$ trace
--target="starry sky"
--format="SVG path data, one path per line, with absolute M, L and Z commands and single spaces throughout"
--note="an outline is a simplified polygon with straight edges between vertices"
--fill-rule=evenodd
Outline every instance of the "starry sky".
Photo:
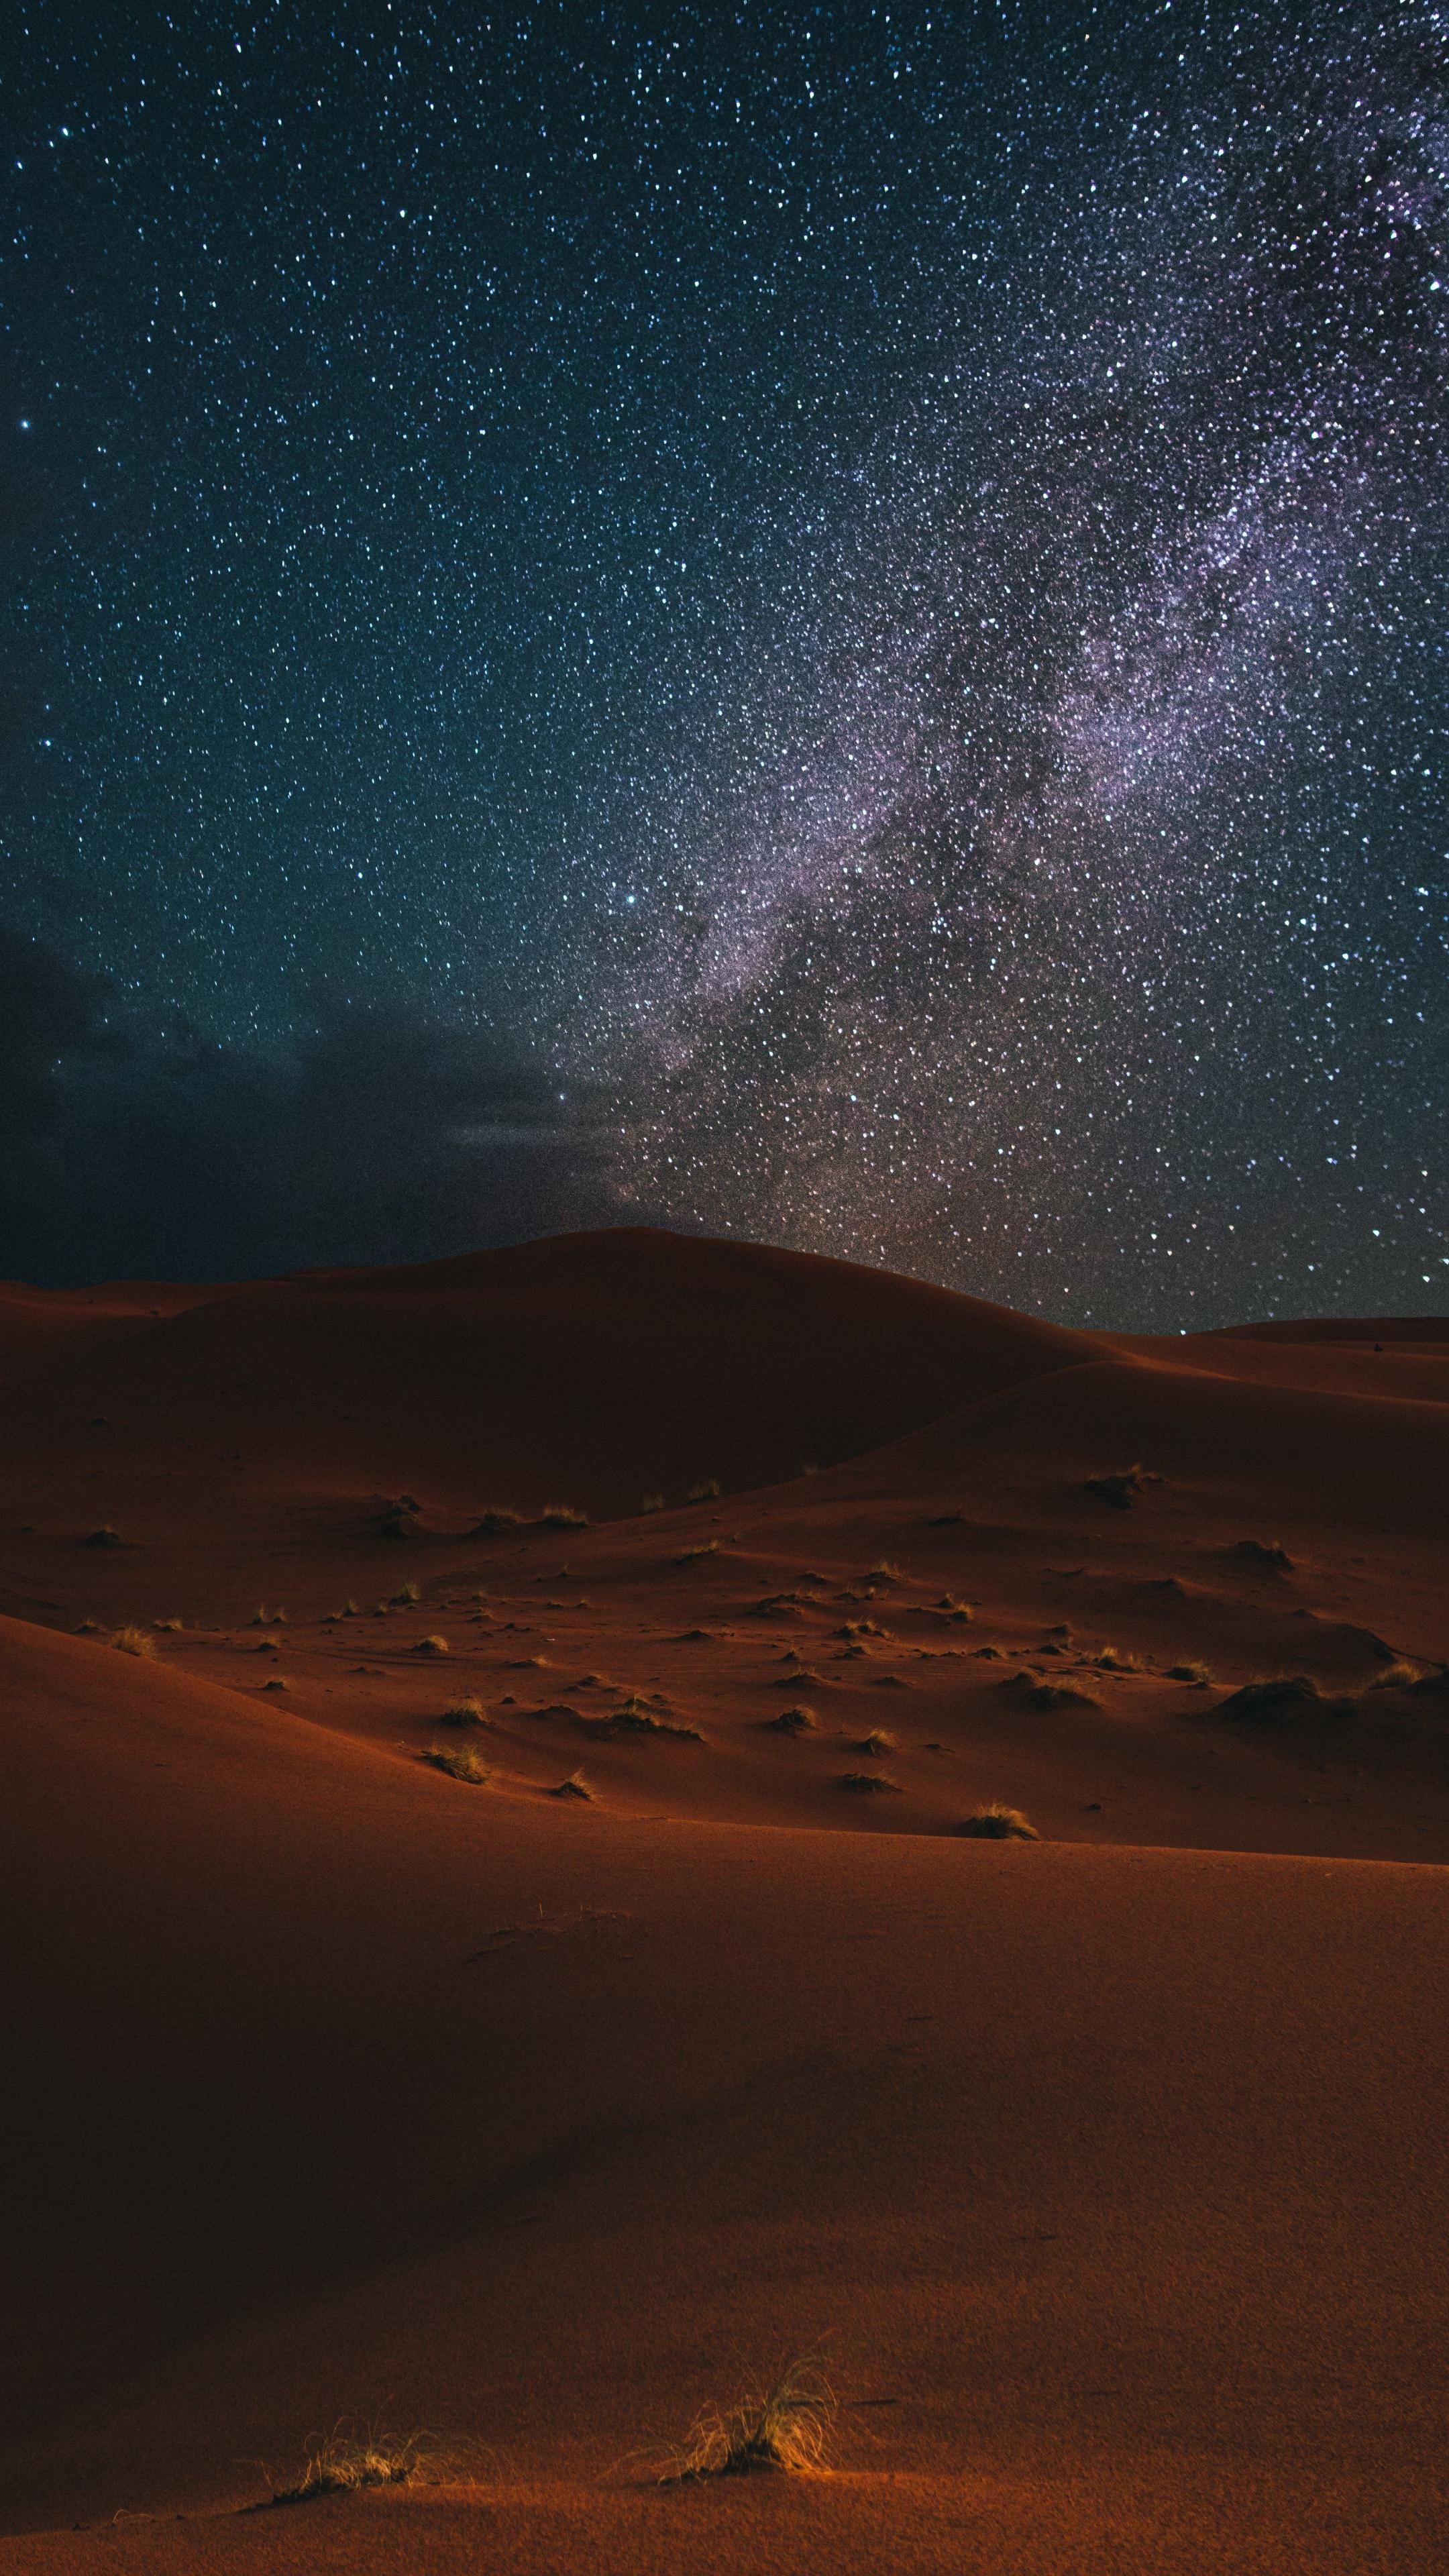
M 134 5 L 18 0 L 0 44 L 8 132 L 0 336 L 0 1271 L 57 1282 L 426 1256 L 578 1224 L 656 1221 L 887 1264 L 1065 1321 L 1176 1331 L 1266 1314 L 1432 1312 L 1446 1306 L 1446 608 L 1449 604 L 1449 20 L 1426 5 L 749 7 Z

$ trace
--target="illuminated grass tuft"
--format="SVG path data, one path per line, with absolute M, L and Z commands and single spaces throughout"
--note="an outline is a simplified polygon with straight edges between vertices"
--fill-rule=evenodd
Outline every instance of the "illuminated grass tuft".
M 711 2406 L 700 2414 L 683 2446 L 661 2476 L 660 2484 L 773 2471 L 799 2475 L 819 2475 L 828 2473 L 828 2451 L 836 2413 L 836 2398 L 829 2384 L 808 2359 L 792 2363 L 768 2389 L 747 2391 L 727 2413 Z

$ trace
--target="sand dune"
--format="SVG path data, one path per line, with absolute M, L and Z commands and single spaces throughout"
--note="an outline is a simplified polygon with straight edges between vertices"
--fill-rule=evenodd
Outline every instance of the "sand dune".
M 1221 1375 L 1206 1343 L 1119 1346 L 833 1265 L 633 1235 L 393 1274 L 97 1302 L 5 1292 L 13 1430 L 4 1462 L 0 1714 L 5 1740 L 7 2108 L 0 2213 L 9 2305 L 0 2570 L 626 2569 L 1404 2570 L 1442 2548 L 1444 1993 L 1449 1804 L 1441 1664 L 1445 1408 L 1431 1396 L 1360 1392 L 1365 1339 L 1284 1343 L 1284 1382 Z M 818 2346 L 838 2397 L 830 2477 L 657 2487 L 667 2446 L 751 2373 Z M 454 2463 L 445 2484 L 250 2514 L 339 2417 L 432 2428 Z M 463 1535 L 512 1456 L 519 1508 L 633 1490 L 670 1407 L 675 1459 L 721 1474 L 722 1496 L 574 1528 Z M 385 1535 L 386 1483 L 361 1487 L 363 1434 L 387 1450 L 394 1500 L 411 1423 L 423 1537 Z M 1278 1670 L 1308 1673 L 1323 1695 L 1269 1726 L 1234 1716 L 1235 1686 Z M 1026 1807 L 1044 1840 L 982 1843 L 954 1828 L 989 1796 Z M 418 1757 L 466 1740 L 493 1775 L 468 1787 Z M 534 1489 L 523 1486 L 529 1402 L 553 1445 Z M 1343 1359 L 1347 1383 L 1296 1380 L 1304 1348 Z M 381 1432 L 333 1410 L 374 1381 Z M 1136 1463 L 1152 1476 L 1117 1504 L 1091 1488 Z M 666 1323 L 646 1405 L 651 1303 Z M 491 1403 L 500 1444 L 471 1475 Z M 592 1800 L 549 1794 L 580 1766 Z M 249 1624 L 261 1588 L 286 1624 Z M 123 1618 L 154 1651 L 114 1650 Z M 441 1726 L 463 1694 L 482 1722 Z

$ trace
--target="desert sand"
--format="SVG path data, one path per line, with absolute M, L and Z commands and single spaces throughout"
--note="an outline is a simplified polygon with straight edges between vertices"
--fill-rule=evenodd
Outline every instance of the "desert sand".
M 1276 1325 L 1165 1340 L 1064 1331 L 909 1279 L 766 1249 L 621 1230 L 392 1272 L 314 1274 L 244 1287 L 0 1288 L 0 1659 L 5 1740 L 5 2400 L 0 2438 L 0 2576 L 262 2571 L 935 2571 L 1031 2576 L 1261 2570 L 1399 2576 L 1446 2559 L 1449 1972 L 1449 1324 L 1433 1317 Z M 803 2355 L 834 2394 L 824 2473 L 662 2481 L 698 2416 Z M 272 2506 L 334 2426 L 427 2436 L 430 2473 L 411 2485 Z M 1040 1839 L 982 1839 L 959 1829 L 990 1802 L 1022 1810 Z

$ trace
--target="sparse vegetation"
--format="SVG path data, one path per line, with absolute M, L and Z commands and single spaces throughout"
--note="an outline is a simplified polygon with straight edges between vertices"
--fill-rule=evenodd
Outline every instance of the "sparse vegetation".
M 495 1538 L 509 1533 L 522 1525 L 520 1515 L 510 1510 L 502 1509 L 491 1509 L 484 1512 L 471 1531 L 470 1535 L 478 1538 Z
M 419 1536 L 417 1516 L 421 1507 L 412 1496 L 405 1495 L 396 1502 L 386 1506 L 380 1518 L 380 1533 L 384 1538 L 392 1540 L 413 1540 Z
M 183 1620 L 179 1617 L 160 1618 L 153 1620 L 152 1626 L 158 1633 L 181 1633 L 183 1629 Z
M 890 1561 L 883 1558 L 875 1563 L 868 1571 L 868 1580 L 890 1582 L 904 1579 L 900 1568 Z
M 487 1785 L 493 1777 L 492 1771 L 470 1744 L 454 1746 L 435 1746 L 425 1751 L 421 1757 L 425 1762 L 456 1780 L 469 1785 Z
M 391 1597 L 391 1607 L 406 1608 L 417 1606 L 421 1598 L 419 1587 L 415 1582 L 407 1581 Z
M 147 1631 L 134 1624 L 124 1626 L 112 1634 L 110 1642 L 114 1648 L 139 1658 L 149 1658 L 155 1655 L 154 1637 Z
M 1035 1840 L 1040 1838 L 1037 1830 L 1020 1810 L 996 1803 L 980 1807 L 970 1816 L 962 1820 L 958 1830 L 964 1835 L 980 1838 Z
M 556 1786 L 550 1793 L 554 1797 L 565 1799 L 592 1800 L 595 1792 L 582 1774 L 576 1771 Z
M 895 1749 L 896 1739 L 888 1731 L 877 1729 L 868 1734 L 865 1738 L 853 1743 L 850 1748 L 853 1752 L 878 1759 L 888 1752 Z
M 791 1706 L 764 1722 L 769 1729 L 791 1736 L 814 1729 L 817 1723 L 813 1711 L 803 1706 Z
M 698 1482 L 689 1488 L 686 1500 L 692 1504 L 720 1498 L 722 1489 L 719 1479 L 710 1478 Z
M 455 1727 L 478 1726 L 484 1722 L 484 1712 L 481 1702 L 472 1696 L 454 1700 L 441 1714 L 440 1723 Z
M 1004 1677 L 1000 1687 L 1016 1691 L 1024 1697 L 1029 1705 L 1041 1709 L 1069 1705 L 1092 1707 L 1099 1705 L 1092 1694 L 1072 1684 L 1047 1681 L 1026 1670 L 1022 1670 L 1013 1676 Z
M 1214 1679 L 1213 1672 L 1207 1664 L 1196 1660 L 1190 1660 L 1168 1667 L 1168 1678 L 1199 1687 L 1210 1686 Z
M 1128 1468 L 1085 1480 L 1083 1489 L 1117 1509 L 1131 1509 L 1137 1497 L 1146 1485 L 1162 1483 L 1164 1479 L 1154 1472 L 1145 1470 L 1138 1461 Z
M 1095 1660 L 1100 1669 L 1108 1671 L 1135 1672 L 1141 1669 L 1136 1657 L 1109 1645 L 1103 1647 Z
M 450 1650 L 447 1639 L 436 1633 L 417 1639 L 413 1649 L 415 1653 L 434 1656 L 447 1654 Z
M 1376 1690 L 1391 1688 L 1413 1688 L 1423 1679 L 1421 1668 L 1401 1659 L 1397 1659 L 1376 1677 L 1369 1687 Z
M 717 1540 L 712 1540 L 680 1552 L 673 1560 L 676 1564 L 683 1565 L 695 1562 L 719 1552 L 719 1544 Z
M 661 2483 L 770 2471 L 821 2475 L 828 2469 L 828 2448 L 836 2412 L 835 2394 L 810 2359 L 793 2362 L 767 2390 L 747 2392 L 727 2414 L 712 2406 L 698 2417 L 683 2448 L 661 2477 Z
M 882 1772 L 848 1772 L 839 1776 L 838 1785 L 842 1790 L 856 1794 L 869 1794 L 883 1792 L 898 1792 L 899 1785 Z
M 1242 1564 L 1279 1572 L 1292 1570 L 1294 1562 L 1286 1549 L 1276 1542 L 1265 1543 L 1255 1539 L 1245 1539 L 1229 1547 L 1225 1553 Z
M 540 1514 L 540 1526 L 547 1528 L 583 1528 L 589 1526 L 589 1515 L 570 1506 L 550 1505 Z
M 645 1494 L 641 1499 L 639 1507 L 641 1515 L 648 1515 L 664 1511 L 665 1499 L 662 1493 Z
M 281 1624 L 287 1624 L 287 1614 L 284 1609 L 269 1611 L 263 1603 L 254 1613 L 250 1622 L 253 1627 L 264 1627 Z
M 311 2453 L 296 2484 L 276 2492 L 271 2501 L 276 2505 L 299 2504 L 332 2494 L 353 2492 L 363 2488 L 411 2483 L 424 2474 L 429 2454 L 422 2436 L 395 2437 L 377 2428 L 361 2434 L 342 2424 Z
M 1252 1680 L 1218 1703 L 1212 1715 L 1266 1727 L 1289 1723 L 1298 1718 L 1335 1719 L 1354 1714 L 1351 1699 L 1325 1697 L 1316 1681 L 1306 1675 L 1280 1676 Z

